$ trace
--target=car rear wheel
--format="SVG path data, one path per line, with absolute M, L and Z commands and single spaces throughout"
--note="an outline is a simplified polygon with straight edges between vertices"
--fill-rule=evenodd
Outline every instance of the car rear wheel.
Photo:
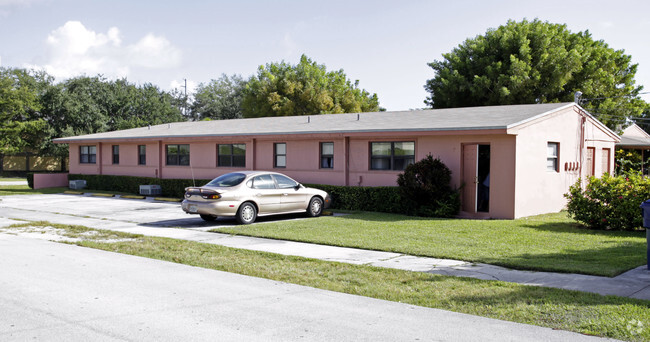
M 209 215 L 200 214 L 200 216 L 204 221 L 208 221 L 209 222 L 213 221 L 217 219 L 217 216 Z
M 317 197 L 313 197 L 310 201 L 307 210 L 308 215 L 312 217 L 316 217 L 321 215 L 323 208 L 323 201 L 321 198 Z
M 236 219 L 238 223 L 243 224 L 251 224 L 256 220 L 257 212 L 256 208 L 253 204 L 249 202 L 245 202 L 238 208 Z

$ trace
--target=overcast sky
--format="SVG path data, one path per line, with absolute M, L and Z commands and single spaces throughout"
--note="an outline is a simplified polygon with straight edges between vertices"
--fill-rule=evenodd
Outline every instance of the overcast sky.
M 595 39 L 602 39 L 612 48 L 625 50 L 639 65 L 636 80 L 650 92 L 650 1 L 554 1 L 497 1 L 436 1 L 382 0 L 362 1 L 253 1 L 79 0 L 0 0 L 0 67 L 43 68 L 60 81 L 73 76 L 102 74 L 108 78 L 125 77 L 136 83 L 150 82 L 168 90 L 179 86 L 186 78 L 190 87 L 219 77 L 222 73 L 249 76 L 255 73 L 259 65 L 283 60 L 296 65 L 302 53 L 331 70 L 343 69 L 350 79 L 360 81 L 359 86 L 379 96 L 380 105 L 390 110 L 403 110 L 423 107 L 427 94 L 423 88 L 426 81 L 435 75 L 427 65 L 465 40 L 506 23 L 508 19 L 517 20 L 537 18 L 554 23 L 565 23 L 572 32 L 589 30 Z

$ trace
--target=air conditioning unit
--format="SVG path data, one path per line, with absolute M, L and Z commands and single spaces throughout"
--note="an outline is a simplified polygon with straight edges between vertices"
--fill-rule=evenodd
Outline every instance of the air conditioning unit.
M 160 185 L 140 185 L 139 190 L 140 195 L 160 195 L 162 194 L 162 190 Z
M 77 189 L 82 189 L 86 187 L 86 180 L 70 180 L 69 183 L 69 188 L 72 189 L 79 190 Z

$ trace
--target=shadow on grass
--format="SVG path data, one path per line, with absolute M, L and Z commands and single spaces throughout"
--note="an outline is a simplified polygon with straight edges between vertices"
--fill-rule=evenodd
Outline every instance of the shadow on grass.
M 591 229 L 577 222 L 552 222 L 550 223 L 546 223 L 534 224 L 528 223 L 520 225 L 521 227 L 544 231 L 564 233 L 571 233 L 585 235 L 593 235 L 615 237 L 645 237 L 645 231 L 643 230 L 628 231 L 612 230 L 599 230 Z
M 647 264 L 646 255 L 646 242 L 622 242 L 610 241 L 617 245 L 606 247 L 601 245 L 597 248 L 568 251 L 560 251 L 556 253 L 532 254 L 527 253 L 509 256 L 501 256 L 495 259 L 487 258 L 482 262 L 514 269 L 566 273 L 573 273 L 602 276 L 613 277 L 640 266 Z

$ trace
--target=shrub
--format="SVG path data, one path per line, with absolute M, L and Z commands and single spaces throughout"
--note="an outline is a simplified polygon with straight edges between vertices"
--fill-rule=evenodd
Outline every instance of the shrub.
M 68 178 L 71 180 L 86 180 L 88 189 L 99 190 L 117 191 L 131 193 L 139 193 L 139 186 L 156 184 L 161 186 L 162 190 L 162 196 L 181 198 L 184 196 L 184 188 L 194 186 L 193 180 L 189 179 L 165 179 L 145 177 L 123 176 L 101 175 L 92 175 L 70 174 Z M 211 180 L 195 180 L 196 186 L 202 186 Z
M 408 165 L 403 173 L 398 176 L 397 182 L 399 186 L 401 196 L 409 205 L 410 210 L 409 214 L 421 216 L 451 217 L 457 214 L 460 209 L 460 196 L 459 191 L 451 188 L 451 170 L 438 158 L 434 159 L 430 154 L 427 157 L 415 163 Z
M 316 188 L 328 192 L 332 200 L 332 209 L 337 209 L 361 211 L 370 211 L 392 213 L 407 213 L 408 209 L 401 197 L 397 187 L 371 187 L 349 186 L 340 186 L 313 184 L 305 184 L 306 186 Z
M 650 198 L 650 179 L 642 177 L 640 173 L 630 173 L 625 175 L 613 176 L 606 174 L 600 178 L 590 177 L 583 191 L 580 178 L 569 190 L 565 196 L 568 200 L 567 208 L 570 215 L 576 220 L 594 229 L 634 230 L 642 227 L 642 211 L 639 207 L 642 202 Z
M 34 187 L 34 173 L 30 173 L 32 172 L 28 173 L 27 172 L 26 176 L 29 188 L 33 189 Z

